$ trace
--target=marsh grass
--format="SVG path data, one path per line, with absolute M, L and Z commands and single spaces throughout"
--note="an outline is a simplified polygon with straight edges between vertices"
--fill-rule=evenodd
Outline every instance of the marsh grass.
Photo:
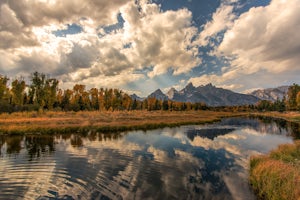
M 70 112 L 23 112 L 8 114 L 0 114 L 0 134 L 21 134 L 38 132 L 41 133 L 53 133 L 57 132 L 80 131 L 84 129 L 94 129 L 103 132 L 120 131 L 142 129 L 144 130 L 164 127 L 169 126 L 176 126 L 188 124 L 199 124 L 217 121 L 224 117 L 239 116 L 244 115 L 240 113 L 204 111 L 185 111 L 181 112 L 155 111 L 151 112 L 147 111 L 124 111 L 106 112 L 92 111 Z
M 293 144 L 287 144 L 279 146 L 278 149 L 272 151 L 269 155 L 263 156 L 255 156 L 250 159 L 250 183 L 260 199 L 265 199 L 280 200 L 284 199 L 293 200 L 299 200 L 300 198 L 300 141 L 297 141 Z
M 282 119 L 293 122 L 300 123 L 300 112 L 262 112 L 258 113 L 252 113 L 249 115 L 254 116 L 261 116 L 277 118 Z

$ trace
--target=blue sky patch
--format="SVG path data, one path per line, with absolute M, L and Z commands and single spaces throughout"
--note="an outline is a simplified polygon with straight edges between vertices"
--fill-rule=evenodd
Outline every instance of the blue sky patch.
M 59 30 L 55 31 L 53 31 L 53 34 L 58 37 L 66 37 L 66 35 L 69 35 L 81 33 L 83 31 L 82 27 L 78 26 L 80 25 L 74 24 L 68 24 L 66 29 Z

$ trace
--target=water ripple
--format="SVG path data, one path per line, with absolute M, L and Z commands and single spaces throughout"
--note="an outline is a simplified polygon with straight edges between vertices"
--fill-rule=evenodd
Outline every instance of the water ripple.
M 15 199 L 36 199 L 40 200 L 57 199 L 234 199 L 233 194 L 242 194 L 243 199 L 254 199 L 253 195 L 247 186 L 247 160 L 251 153 L 266 152 L 280 144 L 293 141 L 284 134 L 288 131 L 279 129 L 276 124 L 261 124 L 257 121 L 248 120 L 245 127 L 234 124 L 234 130 L 227 128 L 233 126 L 233 121 L 223 122 L 217 125 L 217 132 L 212 125 L 206 126 L 189 126 L 144 132 L 140 131 L 117 134 L 113 134 L 88 133 L 84 135 L 72 134 L 41 136 L 10 136 L 2 137 L 0 147 L 1 151 L 0 158 L 0 199 L 6 200 Z M 266 130 L 274 132 L 266 134 Z

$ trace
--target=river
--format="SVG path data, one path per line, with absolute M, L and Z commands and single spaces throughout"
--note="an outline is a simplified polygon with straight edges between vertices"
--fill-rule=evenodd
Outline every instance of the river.
M 145 131 L 133 131 L 118 133 L 104 134 L 91 131 L 84 133 L 44 135 L 40 134 L 20 136 L 0 136 L 0 199 L 96 199 L 244 199 L 256 199 L 248 183 L 249 157 L 254 155 L 267 153 L 282 143 L 292 143 L 295 138 L 292 127 L 287 122 L 252 118 L 228 118 L 216 123 L 204 125 L 193 125 Z

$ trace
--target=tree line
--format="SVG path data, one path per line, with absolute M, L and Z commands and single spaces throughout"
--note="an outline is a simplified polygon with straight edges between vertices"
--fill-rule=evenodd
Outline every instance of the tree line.
M 292 84 L 294 85 L 290 86 L 286 95 L 287 96 L 284 96 L 282 100 L 277 100 L 274 102 L 269 101 L 265 100 L 260 101 L 256 106 L 259 112 L 260 111 L 281 111 L 279 112 L 288 111 L 300 111 L 300 86 L 296 84 Z
M 79 84 L 75 84 L 72 89 L 66 89 L 64 90 L 58 87 L 59 81 L 54 78 L 47 78 L 45 74 L 37 72 L 34 72 L 30 78 L 30 84 L 26 84 L 24 78 L 17 78 L 12 81 L 10 86 L 8 86 L 9 79 L 5 76 L 0 75 L 0 112 L 34 111 L 44 110 L 65 111 L 102 111 L 137 110 L 146 110 L 150 111 L 155 110 L 173 110 L 177 111 L 206 109 L 208 107 L 203 103 L 193 103 L 176 102 L 168 100 L 159 100 L 155 98 L 149 98 L 142 101 L 135 99 L 133 99 L 127 94 L 121 90 L 109 88 L 92 88 L 87 90 L 85 85 Z
M 79 84 L 75 84 L 72 89 L 66 89 L 64 90 L 58 87 L 59 81 L 54 78 L 48 78 L 44 73 L 34 72 L 30 77 L 30 84 L 26 84 L 24 77 L 13 79 L 9 87 L 9 78 L 5 76 L 0 75 L 0 112 L 34 111 L 44 110 L 65 111 L 102 111 L 137 110 L 145 110 L 149 111 L 156 110 L 176 111 L 197 110 L 215 110 L 238 111 L 248 111 L 252 110 L 263 111 L 271 111 L 300 110 L 300 86 L 296 84 L 292 85 L 289 89 L 286 97 L 282 100 L 278 100 L 274 102 L 263 100 L 254 105 L 223 107 L 209 107 L 204 103 L 177 102 L 169 100 L 160 100 L 153 97 L 141 101 L 136 99 L 132 99 L 129 95 L 118 89 L 106 88 L 92 88 L 87 90 L 85 85 Z

